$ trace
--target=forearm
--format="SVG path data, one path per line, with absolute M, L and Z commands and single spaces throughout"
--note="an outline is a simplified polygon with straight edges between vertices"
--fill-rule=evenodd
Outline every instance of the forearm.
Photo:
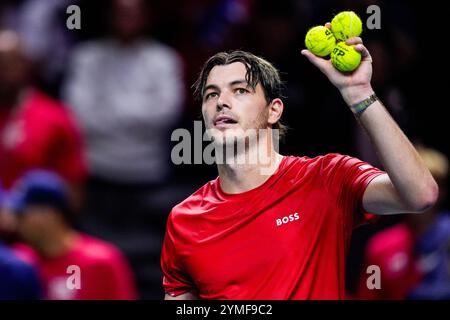
M 396 190 L 406 207 L 410 208 L 413 210 L 421 211 L 434 202 L 437 192 L 437 186 L 430 172 L 409 140 L 393 119 L 380 101 L 376 101 L 361 114 L 357 119 L 369 136 L 376 150 L 382 164 Z M 355 94 L 355 98 L 346 98 L 348 105 L 363 100 Z M 361 92 L 366 98 L 374 91 L 369 90 Z

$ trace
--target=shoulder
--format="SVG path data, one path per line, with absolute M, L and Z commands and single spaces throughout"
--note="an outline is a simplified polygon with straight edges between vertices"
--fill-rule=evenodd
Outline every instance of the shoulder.
M 328 154 L 311 159 L 308 164 L 311 167 L 315 168 L 319 171 L 321 175 L 331 176 L 332 177 L 338 175 L 344 175 L 352 173 L 361 173 L 369 170 L 370 169 L 374 169 L 374 167 L 367 163 L 355 157 L 343 154 L 335 153 L 330 153 Z
M 383 230 L 374 235 L 369 241 L 367 247 L 367 252 L 371 257 L 377 256 L 381 256 L 390 253 L 404 250 L 413 244 L 413 241 L 411 232 L 405 224 L 401 223 Z
M 75 47 L 72 52 L 72 58 L 76 58 L 80 59 L 87 58 L 92 58 L 100 55 L 104 52 L 108 50 L 112 45 L 112 43 L 106 39 L 99 40 L 95 40 L 82 42 Z
M 41 119 L 41 122 L 44 121 L 47 126 L 49 123 L 55 124 L 57 123 L 65 126 L 69 124 L 73 126 L 74 121 L 70 111 L 63 103 L 55 98 L 50 96 L 43 92 L 36 89 L 34 89 L 30 96 L 31 101 L 30 101 L 26 112 L 30 118 L 37 121 L 36 119 Z M 42 120 L 43 118 L 46 120 Z
M 84 260 L 87 264 L 110 264 L 110 263 L 122 260 L 124 257 L 121 251 L 116 247 L 112 244 L 107 242 L 85 234 L 80 234 L 74 252 L 79 258 Z
M 337 153 L 330 153 L 319 157 L 317 157 L 317 160 L 323 168 L 332 167 L 349 164 L 351 163 L 362 162 L 362 161 L 354 157 L 348 155 Z
M 154 40 L 144 41 L 140 43 L 140 57 L 143 59 L 138 62 L 147 66 L 149 72 L 153 71 L 166 73 L 167 74 L 175 74 L 181 72 L 184 66 L 183 60 L 180 54 L 174 49 L 164 44 Z
M 29 111 L 45 115 L 52 116 L 65 116 L 67 111 L 66 111 L 64 106 L 62 102 L 51 96 L 37 89 L 33 89 L 29 96 L 31 108 L 29 108 Z
M 17 243 L 15 243 L 11 248 L 20 260 L 24 261 L 24 262 L 33 266 L 38 266 L 40 263 L 40 258 L 38 252 L 29 245 L 21 242 Z
M 319 155 L 315 157 L 301 156 L 303 157 L 295 156 L 285 156 L 284 161 L 285 167 L 297 166 L 316 166 L 333 165 L 341 161 L 356 159 L 350 156 L 337 153 L 331 153 L 323 155 Z
M 15 279 L 19 279 L 30 276 L 34 276 L 35 274 L 33 266 L 24 260 L 20 258 L 18 254 L 9 248 L 0 244 L 0 271 L 3 275 L 7 275 Z
M 218 179 L 209 181 L 198 189 L 184 200 L 172 208 L 169 218 L 172 219 L 179 217 L 181 215 L 195 215 L 200 213 L 203 211 L 208 209 L 209 206 L 217 200 L 217 189 Z
M 147 51 L 153 53 L 151 54 L 156 55 L 162 59 L 168 61 L 179 61 L 181 58 L 179 54 L 176 50 L 169 46 L 163 43 L 156 40 L 152 40 L 144 43 L 144 45 Z
M 98 39 L 100 40 L 95 40 L 83 42 L 74 47 L 70 54 L 69 61 L 69 75 L 72 73 L 80 73 L 86 75 L 90 75 L 99 73 L 103 67 L 104 63 L 109 60 L 106 58 L 115 52 L 114 45 L 113 41 L 106 39 Z
M 59 108 L 63 105 L 60 101 L 53 97 L 39 90 L 40 89 L 33 88 L 29 94 L 29 98 L 34 106 L 38 106 L 42 108 L 48 108 L 52 109 L 55 108 Z
M 320 155 L 312 158 L 305 156 L 301 157 L 295 156 L 285 156 L 281 166 L 280 171 L 285 174 L 291 172 L 297 175 L 300 174 L 302 177 L 308 174 L 320 174 L 324 172 L 333 168 L 344 161 L 351 159 L 351 157 L 335 153 L 330 153 L 332 154 Z

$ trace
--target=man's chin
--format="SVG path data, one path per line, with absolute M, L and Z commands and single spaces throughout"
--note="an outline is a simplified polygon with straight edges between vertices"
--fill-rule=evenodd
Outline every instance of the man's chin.
M 244 130 L 240 129 L 229 128 L 223 129 L 212 128 L 207 130 L 207 133 L 210 138 L 211 136 L 211 141 L 218 145 L 223 145 L 234 144 L 237 142 L 245 139 L 245 134 Z

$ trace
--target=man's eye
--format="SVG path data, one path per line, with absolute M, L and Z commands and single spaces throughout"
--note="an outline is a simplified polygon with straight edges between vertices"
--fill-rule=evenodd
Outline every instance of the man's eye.
M 236 91 L 238 94 L 245 94 L 249 92 L 250 91 L 244 88 L 237 88 Z
M 217 96 L 217 93 L 216 92 L 212 92 L 205 95 L 205 100 L 207 100 L 211 98 L 213 98 Z

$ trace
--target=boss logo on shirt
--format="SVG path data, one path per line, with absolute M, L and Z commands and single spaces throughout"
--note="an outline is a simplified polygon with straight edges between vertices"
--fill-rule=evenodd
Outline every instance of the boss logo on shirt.
M 298 220 L 299 220 L 299 213 L 295 213 L 287 216 L 285 216 L 279 219 L 276 219 L 276 225 L 278 226 L 282 226 L 284 224 Z

